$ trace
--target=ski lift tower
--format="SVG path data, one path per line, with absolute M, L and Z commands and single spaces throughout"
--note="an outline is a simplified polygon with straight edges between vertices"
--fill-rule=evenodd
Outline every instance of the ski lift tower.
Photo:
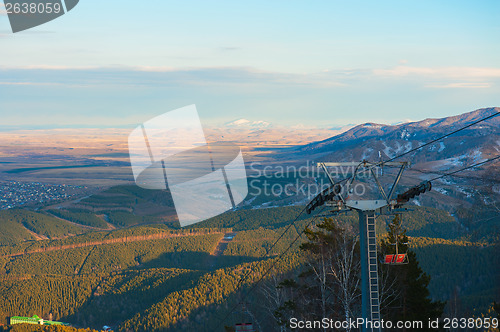
M 385 162 L 371 163 L 365 160 L 361 162 L 330 162 L 318 163 L 317 166 L 323 168 L 331 184 L 307 204 L 305 212 L 310 213 L 316 208 L 323 205 L 333 207 L 332 212 L 336 213 L 344 211 L 357 210 L 359 218 L 362 291 L 362 317 L 365 323 L 370 320 L 372 325 L 363 324 L 362 331 L 380 331 L 379 282 L 378 284 L 376 229 L 375 224 L 375 218 L 376 214 L 392 213 L 405 202 L 420 193 L 430 189 L 430 185 L 421 185 L 397 196 L 397 198 L 393 199 L 394 192 L 404 170 L 410 164 L 406 162 Z M 381 198 L 374 200 L 349 199 L 353 183 L 359 174 L 370 172 L 377 186 Z M 377 175 L 376 168 L 385 166 L 399 167 L 399 171 L 388 194 L 384 190 Z M 343 184 L 334 182 L 326 167 L 353 167 L 353 175 Z M 418 188 L 424 188 L 423 191 Z

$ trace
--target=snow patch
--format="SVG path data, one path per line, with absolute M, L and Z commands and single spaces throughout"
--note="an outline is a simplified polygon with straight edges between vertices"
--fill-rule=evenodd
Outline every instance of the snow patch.
M 381 128 L 382 126 L 383 125 L 368 123 L 364 124 L 361 126 L 368 128 Z
M 231 127 L 253 127 L 262 128 L 269 127 L 270 123 L 269 122 L 258 120 L 260 121 L 251 121 L 243 118 L 230 122 L 226 123 L 226 126 Z
M 472 196 L 472 194 L 464 189 L 464 188 L 459 186 L 455 186 L 456 190 L 461 193 L 465 195 L 467 198 L 471 198 Z
M 404 151 L 405 153 L 411 150 L 412 148 L 412 144 L 413 143 L 409 142 L 405 144 L 405 151 Z
M 454 183 L 449 180 L 448 180 L 444 178 L 440 178 L 439 180 L 438 178 L 438 181 L 446 185 L 454 185 Z
M 395 148 L 392 148 L 389 146 L 384 142 L 383 143 L 384 147 L 383 151 L 388 157 L 392 158 L 398 154 L 399 154 L 410 151 L 412 148 L 412 143 L 408 142 L 403 145 L 396 141 L 395 144 Z
M 447 164 L 450 164 L 454 166 L 462 166 L 465 164 L 465 160 L 467 157 L 467 155 L 463 155 L 459 156 L 446 159 L 445 160 Z
M 474 162 L 477 162 L 486 160 L 487 159 L 481 160 L 480 161 L 482 153 L 479 149 L 476 149 L 470 156 L 472 157 Z
M 390 149 L 391 150 L 392 149 L 388 146 L 387 146 L 385 142 L 383 142 L 384 147 L 383 151 L 387 157 L 388 156 L 390 158 L 394 157 L 393 156 L 391 153 Z
M 363 153 L 361 158 L 362 160 L 369 159 L 370 154 L 371 155 L 374 150 L 373 148 L 369 148 L 365 149 Z
M 500 194 L 500 185 L 496 185 L 492 186 L 493 193 L 494 192 L 498 194 Z
M 398 142 L 396 142 L 396 147 L 394 152 L 396 153 L 394 154 L 398 154 L 402 151 L 402 147 L 400 143 Z
M 440 193 L 444 195 L 448 195 L 447 189 L 446 191 L 444 188 L 433 188 L 433 190 Z
M 406 129 L 402 129 L 404 130 L 401 133 L 401 139 L 407 139 L 411 136 L 410 132 Z

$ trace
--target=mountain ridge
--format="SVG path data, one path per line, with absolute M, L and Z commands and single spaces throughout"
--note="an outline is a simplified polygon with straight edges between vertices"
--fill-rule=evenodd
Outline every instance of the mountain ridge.
M 294 154 L 312 158 L 318 161 L 347 161 L 367 159 L 373 161 L 392 158 L 399 154 L 410 150 L 430 141 L 497 112 L 500 113 L 500 107 L 480 109 L 455 116 L 436 119 L 429 119 L 396 125 L 387 125 L 368 122 L 356 126 L 342 133 L 323 140 L 292 148 Z M 470 154 L 470 150 L 479 149 L 483 155 L 488 156 L 500 151 L 500 116 L 488 120 L 482 123 L 463 130 L 459 133 L 449 136 L 441 142 L 428 146 L 424 150 L 431 153 L 426 158 L 419 154 L 412 157 L 413 162 L 423 162 L 429 159 L 445 159 L 459 155 Z
M 396 125 L 388 125 L 369 122 L 358 125 L 338 135 L 333 136 L 324 140 L 307 144 L 303 147 L 313 146 L 316 144 L 335 140 L 344 141 L 354 138 L 374 136 L 379 136 L 382 134 L 391 133 L 398 130 L 404 131 L 405 129 L 414 128 L 435 128 L 453 126 L 461 127 L 467 125 L 487 116 L 491 115 L 495 112 L 500 112 L 500 107 L 492 107 L 490 108 L 483 108 L 473 111 L 454 116 L 442 118 L 428 118 L 420 121 L 408 122 Z M 493 125 L 500 126 L 500 117 L 488 120 L 485 123 L 490 126 Z
M 432 179 L 437 176 L 477 164 L 500 155 L 500 115 L 456 133 L 419 149 L 423 145 L 474 122 L 500 111 L 500 107 L 480 109 L 456 116 L 438 119 L 429 119 L 397 125 L 386 125 L 369 122 L 357 126 L 345 132 L 323 140 L 278 151 L 273 155 L 276 162 L 314 165 L 318 162 L 359 162 L 363 160 L 377 162 L 396 158 L 396 161 L 406 161 L 410 163 L 402 181 L 403 185 L 411 186 Z M 479 202 L 483 199 L 480 192 L 488 192 L 492 201 L 500 200 L 500 195 L 493 190 L 492 183 L 498 183 L 498 162 L 493 162 L 472 169 L 453 177 L 448 177 L 433 182 L 433 191 L 428 195 L 419 199 L 418 204 L 442 208 L 450 211 Z M 388 168 L 384 172 L 388 175 L 395 170 Z M 415 149 L 415 151 L 407 154 L 400 158 L 398 156 Z

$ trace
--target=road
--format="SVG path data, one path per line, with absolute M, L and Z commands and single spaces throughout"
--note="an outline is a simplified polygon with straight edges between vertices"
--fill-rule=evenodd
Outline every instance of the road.
M 208 259 L 208 265 L 212 270 L 215 269 L 216 264 L 217 262 L 217 258 L 223 254 L 228 245 L 233 239 L 237 234 L 238 233 L 233 232 L 229 232 L 224 234 L 224 236 L 219 242 L 214 250 L 210 255 Z

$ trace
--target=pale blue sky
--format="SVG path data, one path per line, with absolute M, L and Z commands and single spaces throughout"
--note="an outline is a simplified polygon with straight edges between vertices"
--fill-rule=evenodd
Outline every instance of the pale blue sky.
M 24 32 L 12 34 L 5 14 L 0 13 L 0 102 L 1 126 L 65 125 L 84 126 L 133 126 L 163 112 L 196 103 L 203 123 L 221 123 L 240 118 L 267 121 L 277 125 L 303 124 L 325 126 L 372 121 L 390 123 L 459 114 L 479 108 L 500 105 L 500 1 L 389 1 L 367 2 L 327 1 L 114 1 L 81 0 L 78 6 L 61 18 Z

